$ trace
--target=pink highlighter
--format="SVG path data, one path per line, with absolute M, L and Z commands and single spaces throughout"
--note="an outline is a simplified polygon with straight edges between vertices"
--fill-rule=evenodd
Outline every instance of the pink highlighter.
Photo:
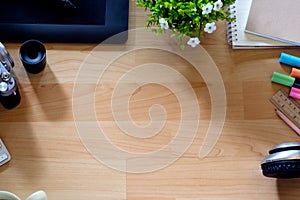
M 290 91 L 289 96 L 292 97 L 296 99 L 300 99 L 300 89 L 298 88 L 292 87 Z

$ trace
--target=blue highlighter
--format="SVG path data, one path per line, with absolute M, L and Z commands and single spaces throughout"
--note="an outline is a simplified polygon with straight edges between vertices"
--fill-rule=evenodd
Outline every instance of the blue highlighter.
M 289 54 L 283 53 L 281 53 L 279 60 L 280 63 L 286 64 L 300 69 L 300 58 Z

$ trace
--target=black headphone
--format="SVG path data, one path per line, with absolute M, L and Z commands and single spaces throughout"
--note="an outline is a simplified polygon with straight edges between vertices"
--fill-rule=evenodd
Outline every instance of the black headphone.
M 269 156 L 265 158 L 261 164 L 261 168 L 264 176 L 274 178 L 299 178 L 300 176 L 300 142 L 286 142 L 288 143 L 284 143 L 274 146 L 269 152 Z

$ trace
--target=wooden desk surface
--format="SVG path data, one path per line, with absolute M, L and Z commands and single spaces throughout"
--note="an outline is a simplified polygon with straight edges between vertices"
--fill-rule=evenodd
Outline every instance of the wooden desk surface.
M 114 146 L 129 152 L 150 154 L 168 144 L 175 136 L 175 129 L 180 126 L 180 107 L 177 97 L 165 87 L 155 84 L 146 84 L 134 92 L 129 104 L 131 117 L 136 123 L 145 125 L 150 120 L 148 110 L 152 104 L 161 104 L 167 113 L 167 124 L 160 133 L 147 139 L 142 139 L 126 135 L 116 127 L 111 110 L 111 96 L 115 83 L 134 66 L 154 62 L 153 57 L 159 63 L 172 67 L 185 77 L 194 89 L 201 112 L 198 132 L 190 147 L 173 163 L 162 169 L 138 174 L 121 172 L 106 166 L 97 160 L 80 139 L 83 133 L 79 134 L 76 128 L 75 117 L 72 103 L 76 77 L 83 63 L 89 63 L 92 71 L 97 64 L 97 56 L 104 52 L 113 52 L 115 47 L 105 46 L 93 56 L 89 57 L 97 45 L 89 44 L 45 44 L 47 49 L 47 67 L 41 74 L 30 75 L 23 69 L 18 56 L 20 44 L 5 43 L 15 62 L 14 73 L 19 82 L 22 99 L 21 103 L 17 108 L 8 111 L 0 107 L 0 136 L 12 155 L 12 160 L 4 166 L 0 167 L 0 190 L 12 191 L 24 199 L 29 194 L 40 189 L 46 191 L 50 200 L 79 200 L 88 199 L 119 200 L 123 199 L 134 200 L 179 200 L 230 199 L 300 199 L 300 180 L 280 180 L 264 178 L 260 170 L 260 163 L 272 146 L 286 141 L 299 141 L 299 137 L 276 116 L 269 99 L 275 92 L 284 87 L 270 82 L 271 74 L 275 71 L 289 74 L 290 68 L 279 64 L 278 59 L 281 51 L 300 56 L 300 49 L 238 50 L 233 50 L 226 42 L 225 23 L 219 21 L 217 30 L 214 34 L 202 36 L 202 47 L 194 49 L 186 48 L 187 53 L 200 58 L 209 67 L 214 62 L 222 77 L 227 97 L 226 118 L 222 132 L 211 152 L 203 159 L 199 159 L 198 154 L 209 125 L 212 107 L 208 90 L 209 86 L 203 77 L 188 62 L 177 55 L 156 49 L 142 49 L 130 52 L 112 61 L 101 83 L 95 89 L 95 113 L 99 121 L 104 122 L 103 130 Z M 140 9 L 136 9 L 134 3 L 130 0 L 130 30 L 143 27 L 145 23 L 145 13 Z M 173 76 L 165 74 L 167 80 L 179 85 Z M 82 114 L 87 120 L 89 116 L 85 111 L 86 105 L 82 105 Z M 137 84 L 133 79 L 129 79 L 128 86 Z M 158 38 L 152 42 L 160 44 Z M 113 160 L 115 155 L 107 158 Z M 145 42 L 149 39 L 144 35 Z M 133 45 L 140 45 L 137 41 Z M 209 55 L 213 61 L 209 61 Z M 203 53 L 197 55 L 198 51 Z

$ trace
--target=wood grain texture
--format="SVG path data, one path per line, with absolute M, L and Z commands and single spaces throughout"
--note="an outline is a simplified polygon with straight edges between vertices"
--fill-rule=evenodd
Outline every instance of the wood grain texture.
M 46 44 L 47 54 L 47 67 L 42 73 L 34 75 L 26 73 L 18 57 L 18 53 L 21 43 L 5 43 L 16 64 L 13 72 L 18 81 L 22 97 L 21 105 L 11 111 L 0 107 L 0 136 L 6 145 L 12 156 L 12 160 L 0 168 L 0 190 L 7 190 L 15 193 L 23 199 L 32 192 L 40 189 L 45 190 L 51 200 L 91 199 L 120 200 L 183 200 L 268 199 L 272 200 L 299 199 L 300 193 L 299 180 L 280 180 L 264 178 L 260 170 L 260 163 L 273 145 L 289 141 L 299 141 L 299 137 L 275 115 L 274 108 L 269 100 L 276 91 L 284 87 L 270 82 L 273 71 L 289 74 L 290 68 L 277 62 L 281 51 L 300 56 L 299 49 L 234 50 L 227 44 L 225 22 L 217 22 L 217 32 L 210 34 L 204 34 L 201 38 L 202 47 L 194 49 L 188 47 L 184 50 L 191 58 L 195 58 L 200 64 L 204 73 L 211 67 L 217 66 L 223 81 L 227 99 L 225 124 L 215 146 L 206 158 L 200 159 L 198 155 L 208 130 L 211 117 L 212 103 L 209 88 L 214 82 L 207 82 L 203 74 L 199 74 L 190 61 L 172 52 L 159 49 L 165 46 L 160 41 L 167 39 L 146 34 L 140 35 L 133 31 L 126 45 L 114 46 L 108 45 L 97 49 L 95 44 Z M 118 120 L 125 125 L 133 122 L 144 127 L 152 120 L 148 110 L 155 104 L 160 104 L 167 114 L 165 126 L 159 133 L 147 138 L 144 132 L 134 137 L 124 133 L 116 124 L 112 110 L 122 112 L 118 107 L 113 107 L 111 102 L 117 82 L 133 69 L 142 65 L 157 66 L 157 63 L 172 68 L 179 73 L 175 76 L 162 71 L 145 71 L 150 77 L 163 76 L 165 82 L 178 88 L 179 93 L 184 94 L 186 88 L 181 78 L 184 77 L 195 93 L 200 113 L 198 131 L 189 148 L 175 161 L 162 169 L 146 173 L 137 174 L 120 172 L 100 162 L 81 139 L 82 135 L 90 133 L 89 124 L 94 120 L 101 123 L 102 129 L 111 143 L 118 148 L 131 153 L 150 154 L 166 146 L 177 136 L 176 131 L 180 127 L 181 113 L 180 103 L 175 93 L 163 85 L 152 83 L 139 86 L 143 81 L 138 77 L 129 77 L 121 84 L 125 88 L 138 87 L 133 93 L 127 91 L 118 96 L 120 104 L 125 96 L 130 96 L 128 116 L 133 120 Z M 134 1 L 130 1 L 129 26 L 131 30 L 143 29 L 147 18 L 144 10 L 136 8 Z M 87 65 L 83 82 L 82 95 L 74 96 L 74 90 L 78 83 L 78 73 Z M 94 112 L 87 112 L 91 104 L 84 100 L 89 98 L 89 91 L 94 91 Z M 75 120 L 86 123 L 87 129 L 79 134 Z M 78 100 L 83 100 L 78 109 L 79 116 L 74 114 L 74 102 Z M 96 144 L 97 134 L 90 134 L 89 142 Z M 109 149 L 103 146 L 95 146 L 101 151 L 108 153 Z M 157 45 L 157 49 L 143 48 L 143 44 L 150 45 Z M 153 110 L 154 117 L 163 117 L 160 111 Z M 102 79 L 94 83 L 100 71 L 104 73 Z M 171 39 L 168 42 L 173 49 L 177 42 Z M 180 141 L 188 141 L 188 135 L 181 135 Z M 169 148 L 170 152 L 177 156 L 176 149 Z M 196 108 L 189 104 L 187 113 Z M 112 154 L 108 159 L 119 162 Z M 115 59 L 110 60 L 110 56 L 118 55 L 123 53 Z M 104 66 L 106 62 L 110 63 L 108 67 Z M 125 165 L 131 162 L 127 159 Z

